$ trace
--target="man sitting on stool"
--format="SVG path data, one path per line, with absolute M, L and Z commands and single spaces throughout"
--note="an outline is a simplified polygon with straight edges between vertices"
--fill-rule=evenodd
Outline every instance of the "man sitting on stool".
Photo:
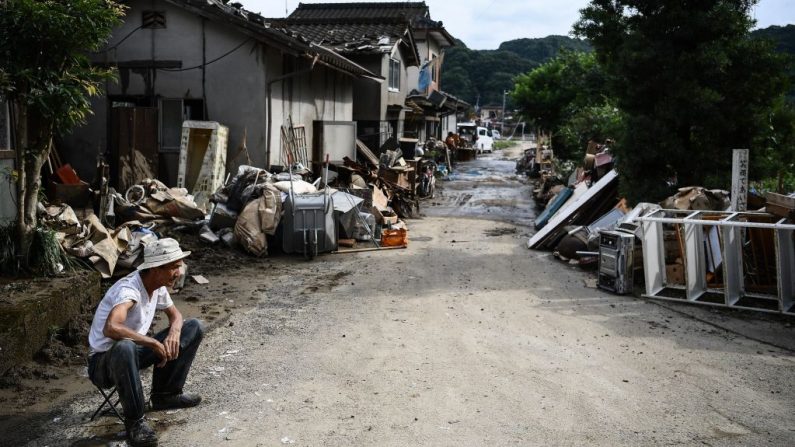
M 145 246 L 143 262 L 136 271 L 121 279 L 110 288 L 101 301 L 94 316 L 89 336 L 91 351 L 88 371 L 91 382 L 103 388 L 116 387 L 124 413 L 127 436 L 132 446 L 152 446 L 157 444 L 157 436 L 144 419 L 145 404 L 139 371 L 154 365 L 151 395 L 151 403 L 154 410 L 196 406 L 202 400 L 198 395 L 183 393 L 183 386 L 205 330 L 204 323 L 195 319 L 183 320 L 181 313 L 176 309 L 166 288 L 173 285 L 178 277 L 182 261 L 190 252 L 182 252 L 176 239 L 166 238 Z M 165 311 L 170 326 L 152 337 L 147 335 L 157 309 Z

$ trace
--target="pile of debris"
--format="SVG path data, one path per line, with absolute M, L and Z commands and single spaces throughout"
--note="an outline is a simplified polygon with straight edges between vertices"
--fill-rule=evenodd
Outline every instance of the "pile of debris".
M 220 241 L 231 247 L 239 246 L 256 257 L 268 254 L 269 241 L 285 253 L 299 253 L 309 257 L 325 252 L 337 251 L 339 246 L 352 247 L 358 242 L 366 242 L 377 248 L 391 244 L 390 232 L 401 231 L 405 236 L 407 227 L 388 206 L 388 199 L 383 191 L 376 186 L 371 189 L 357 180 L 358 185 L 333 186 L 328 182 L 329 170 L 328 165 L 324 176 L 309 183 L 303 176 L 289 172 L 272 173 L 260 168 L 242 165 L 232 180 L 212 196 L 211 201 L 214 205 L 207 223 L 200 229 L 200 238 L 209 243 Z M 406 246 L 408 238 L 404 238 L 400 246 Z M 340 183 L 338 174 L 335 183 Z
M 532 160 L 523 162 L 530 175 L 536 178 L 536 185 L 533 192 L 535 201 L 546 209 L 535 219 L 535 227 L 538 231 L 528 242 L 528 248 L 549 248 L 565 254 L 565 258 L 581 259 L 576 251 L 586 251 L 586 247 L 570 243 L 572 239 L 584 241 L 592 240 L 598 234 L 597 229 L 613 228 L 621 218 L 628 213 L 626 202 L 618 199 L 618 174 L 613 168 L 613 162 L 607 145 L 601 145 L 591 142 L 588 146 L 583 164 L 566 176 L 561 175 L 552 150 L 541 144 Z M 556 248 L 566 236 L 570 236 L 562 251 Z M 593 257 L 588 257 L 584 262 L 591 263 Z
M 124 197 L 117 192 L 110 195 L 111 205 L 100 214 L 95 214 L 92 209 L 79 208 L 82 220 L 71 206 L 63 203 L 59 204 L 40 205 L 39 213 L 42 224 L 53 229 L 59 242 L 67 253 L 90 264 L 106 278 L 116 275 L 118 270 L 127 271 L 133 269 L 142 262 L 143 245 L 157 239 L 157 234 L 168 230 L 180 228 L 197 228 L 204 217 L 204 211 L 199 208 L 184 188 L 169 188 L 157 180 L 148 179 L 129 188 Z
M 240 249 L 254 256 L 266 256 L 269 252 L 298 253 L 310 258 L 320 253 L 407 247 L 408 229 L 403 219 L 418 216 L 421 196 L 432 196 L 435 174 L 450 169 L 450 153 L 444 142 L 431 139 L 422 146 L 427 153 L 425 158 L 417 140 L 389 138 L 377 155 L 358 139 L 349 155 L 334 163 L 311 160 L 305 129 L 300 125 L 282 126 L 282 166 L 272 166 L 267 170 L 251 166 L 244 140 L 238 155 L 245 153 L 248 164 L 241 165 L 232 178 L 226 173 L 226 147 L 228 128 L 216 122 L 185 121 L 176 188 L 171 188 L 156 179 L 133 180 L 151 171 L 125 165 L 123 159 L 111 160 L 124 175 L 111 182 L 110 165 L 101 158 L 98 163 L 96 181 L 90 185 L 80 179 L 72 168 L 54 159 L 52 163 L 50 190 L 51 203 L 40 208 L 42 222 L 56 231 L 57 238 L 65 252 L 90 264 L 105 277 L 117 276 L 140 265 L 143 246 L 170 232 L 189 231 L 197 234 L 200 241 Z M 110 184 L 118 184 L 123 188 L 117 193 Z
M 542 146 L 519 161 L 516 169 L 536 179 L 534 197 L 545 210 L 534 220 L 537 233 L 528 240 L 528 248 L 553 250 L 556 257 L 565 261 L 597 269 L 596 286 L 619 294 L 632 293 L 636 286 L 644 287 L 646 297 L 730 307 L 795 314 L 795 286 L 791 273 L 795 268 L 795 194 L 786 195 L 766 193 L 764 197 L 752 195 L 741 177 L 734 180 L 732 194 L 724 190 L 692 186 L 681 188 L 673 195 L 659 203 L 640 203 L 632 209 L 618 194 L 618 178 L 609 149 L 609 143 L 602 145 L 590 143 L 581 166 L 568 175 L 561 174 L 553 155 Z M 757 211 L 745 211 L 745 203 Z

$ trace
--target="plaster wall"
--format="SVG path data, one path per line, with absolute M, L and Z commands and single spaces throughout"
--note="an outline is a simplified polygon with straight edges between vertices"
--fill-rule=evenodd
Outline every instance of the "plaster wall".
M 273 82 L 271 154 L 267 160 L 267 81 L 284 74 L 284 52 L 248 37 L 231 24 L 205 19 L 182 8 L 160 2 L 133 0 L 125 22 L 114 32 L 108 47 L 112 49 L 101 53 L 94 59 L 98 62 L 120 65 L 118 80 L 106 84 L 107 95 L 114 97 L 152 97 L 159 99 L 202 99 L 206 109 L 205 119 L 218 122 L 229 127 L 229 163 L 232 170 L 247 159 L 242 155 L 234 159 L 246 133 L 246 145 L 253 164 L 262 167 L 279 162 L 280 144 L 279 128 L 291 115 L 295 124 L 304 123 L 308 129 L 307 140 L 311 143 L 312 120 L 331 119 L 346 121 L 352 120 L 352 78 L 318 64 L 311 74 L 288 82 Z M 82 178 L 92 179 L 97 154 L 107 149 L 109 104 L 106 96 L 92 100 L 94 114 L 88 122 L 63 140 L 64 158 L 74 164 Z M 143 10 L 165 11 L 167 27 L 163 29 L 140 29 Z M 180 68 L 124 68 L 125 64 L 136 63 L 151 66 L 153 61 L 160 64 L 171 62 L 181 63 Z
M 442 57 L 444 49 L 437 40 L 429 36 L 425 30 L 415 30 L 415 42 L 417 47 L 421 65 L 435 57 Z M 412 66 L 407 68 L 407 91 L 409 92 L 414 89 L 418 90 L 419 76 L 420 67 L 416 67 Z M 430 86 L 427 92 L 420 92 L 426 94 L 432 91 L 441 89 L 441 65 L 437 71 L 437 76 L 436 81 L 432 81 Z

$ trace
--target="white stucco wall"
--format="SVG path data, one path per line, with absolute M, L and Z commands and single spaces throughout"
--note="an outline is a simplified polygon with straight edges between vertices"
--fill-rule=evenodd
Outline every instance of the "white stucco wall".
M 439 42 L 424 30 L 415 30 L 415 40 L 420 60 L 420 65 L 431 60 L 435 57 L 441 57 L 444 51 Z M 418 89 L 419 73 L 419 67 L 409 67 L 407 73 L 408 91 L 414 89 Z M 440 65 L 437 75 L 437 82 L 432 81 L 429 91 L 441 89 L 441 74 Z M 421 92 L 425 94 L 430 92 Z

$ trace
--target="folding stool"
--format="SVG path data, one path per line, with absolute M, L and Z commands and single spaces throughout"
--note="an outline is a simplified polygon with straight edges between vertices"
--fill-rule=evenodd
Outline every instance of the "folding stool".
M 102 414 L 102 415 L 107 414 L 112 410 L 116 417 L 124 423 L 124 418 L 117 409 L 120 399 L 116 398 L 115 402 L 111 401 L 117 392 L 117 388 L 114 386 L 107 391 L 104 389 L 94 384 L 96 388 L 103 397 L 103 401 L 95 411 L 89 420 L 93 421 L 96 417 L 96 416 Z M 106 406 L 111 407 L 102 411 Z

